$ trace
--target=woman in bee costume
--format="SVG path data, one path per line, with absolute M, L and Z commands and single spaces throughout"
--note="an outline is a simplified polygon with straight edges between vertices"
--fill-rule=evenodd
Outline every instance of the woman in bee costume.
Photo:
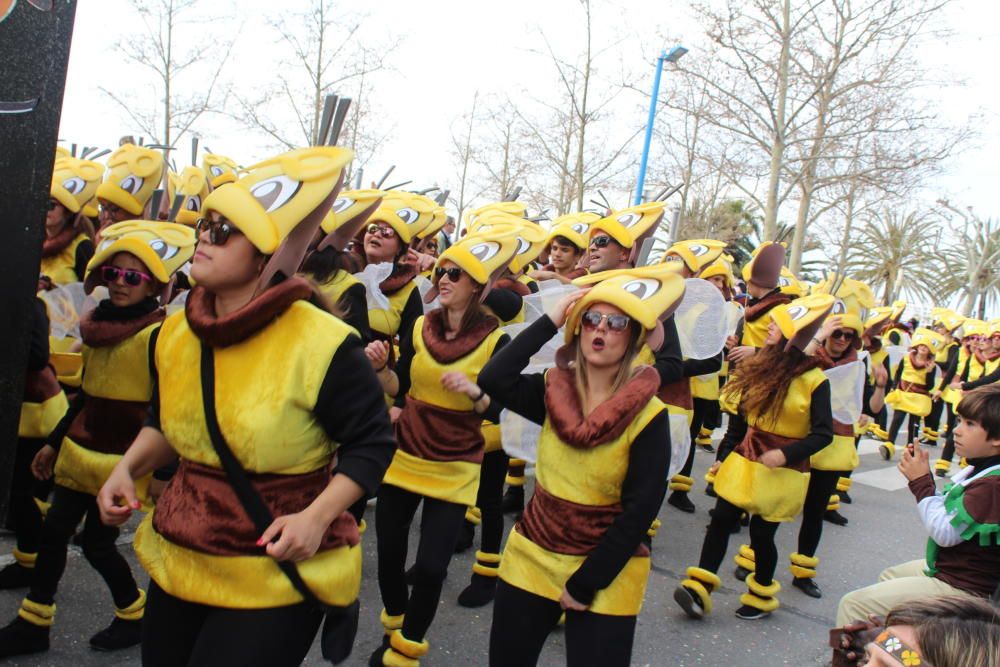
M 889 440 L 878 447 L 883 460 L 891 460 L 895 451 L 895 442 L 903 423 L 904 419 L 908 418 L 906 443 L 911 443 L 918 437 L 921 419 L 930 413 L 932 406 L 930 392 L 934 388 L 937 371 L 935 356 L 944 345 L 945 341 L 942 336 L 929 329 L 919 328 L 913 334 L 909 351 L 898 366 L 893 382 L 894 388 L 886 395 L 885 403 L 895 410 L 889 430 Z
M 138 644 L 147 595 L 136 586 L 128 565 L 115 546 L 119 529 L 102 525 L 94 497 L 143 424 L 152 394 L 151 361 L 159 328 L 165 314 L 156 296 L 164 290 L 172 275 L 194 252 L 194 234 L 190 229 L 169 223 L 130 221 L 107 227 L 97 252 L 89 265 L 84 288 L 89 292 L 99 285 L 107 285 L 110 297 L 80 321 L 83 345 L 84 373 L 82 386 L 72 405 L 31 465 L 39 480 L 55 475 L 53 499 L 42 529 L 38 556 L 31 574 L 30 589 L 14 622 L 0 632 L 0 655 L 6 656 L 47 650 L 50 630 L 56 612 L 55 593 L 66 564 L 67 545 L 81 520 L 85 519 L 82 535 L 83 554 L 106 582 L 114 599 L 115 616 L 110 626 L 90 638 L 91 646 L 105 651 Z
M 500 330 L 498 320 L 481 309 L 479 303 L 518 250 L 517 237 L 473 233 L 443 252 L 435 267 L 434 286 L 424 299 L 438 298 L 440 306 L 417 319 L 412 332 L 403 334 L 397 371 L 386 370 L 386 345 L 376 340 L 368 348 L 388 394 L 395 396 L 397 450 L 380 490 L 376 511 L 379 586 L 384 607 L 380 617 L 386 633 L 384 643 L 370 658 L 369 665 L 415 667 L 430 648 L 425 638 L 437 610 L 442 584 L 468 507 L 475 504 L 484 444 L 481 427 L 484 417 L 496 421 L 500 409 L 476 383 L 481 369 L 509 338 Z M 410 526 L 416 509 L 423 504 L 418 551 L 408 584 L 405 569 Z
M 670 460 L 668 412 L 656 395 L 661 383 L 658 372 L 650 366 L 635 363 L 643 343 L 656 350 L 663 339 L 662 318 L 668 317 L 684 295 L 684 282 L 669 266 L 661 265 L 614 272 L 593 287 L 567 295 L 546 315 L 534 322 L 488 365 L 480 380 L 509 409 L 542 426 L 538 447 L 534 494 L 508 539 L 500 567 L 490 640 L 490 665 L 518 667 L 535 665 L 544 644 L 565 609 L 567 665 L 629 665 L 636 619 L 641 607 L 650 566 L 646 534 L 662 503 Z M 528 361 L 565 324 L 565 344 L 557 353 L 557 367 L 541 374 L 521 374 Z
M 63 157 L 56 160 L 51 184 L 49 209 L 46 215 L 45 230 L 40 271 L 40 285 L 45 288 L 82 281 L 88 264 L 94 253 L 94 231 L 90 220 L 84 216 L 83 209 L 94 196 L 99 186 L 103 167 L 95 162 L 69 157 Z
M 165 320 L 159 334 L 155 361 L 158 380 L 151 418 L 101 490 L 99 504 L 104 522 L 122 524 L 137 507 L 135 481 L 179 458 L 178 470 L 135 535 L 135 550 L 151 581 L 141 649 L 144 665 L 298 665 L 305 658 L 327 609 L 322 645 L 338 648 L 334 655 L 341 660 L 353 641 L 352 624 L 360 582 L 361 555 L 357 523 L 347 508 L 378 486 L 394 447 L 380 387 L 353 329 L 309 302 L 314 289 L 294 274 L 336 194 L 352 152 L 334 147 L 296 149 L 250 167 L 243 179 L 217 187 L 206 200 L 191 275 L 195 283 L 183 309 Z
M 746 428 L 736 448 L 727 456 L 715 473 L 715 490 L 718 500 L 704 541 L 698 566 L 686 569 L 687 577 L 676 590 L 673 598 L 691 618 L 701 618 L 712 611 L 711 593 L 721 585 L 717 572 L 725 556 L 732 529 L 737 526 L 742 512 L 750 514 L 750 535 L 756 570 L 745 579 L 749 590 L 741 596 L 737 617 L 748 620 L 764 618 L 780 606 L 777 597 L 781 585 L 772 579 L 778 562 L 774 538 L 780 523 L 793 521 L 803 508 L 808 483 L 809 457 L 830 444 L 833 434 L 829 381 L 818 367 L 819 360 L 803 352 L 836 301 L 829 295 L 811 295 L 770 310 L 770 327 L 762 349 L 741 363 L 740 371 L 727 383 L 724 393 L 733 395 Z

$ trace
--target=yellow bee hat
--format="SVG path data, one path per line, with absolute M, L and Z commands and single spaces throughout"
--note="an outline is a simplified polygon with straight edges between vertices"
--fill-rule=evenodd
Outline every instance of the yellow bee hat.
M 55 149 L 56 159 L 68 157 L 73 157 L 72 152 L 68 149 L 62 146 L 56 146 Z
M 706 280 L 716 276 L 722 276 L 724 280 L 724 288 L 723 295 L 726 301 L 732 300 L 735 283 L 735 277 L 732 266 L 733 258 L 729 255 L 723 254 L 703 269 L 698 277 Z
M 842 308 L 835 306 L 832 314 L 842 317 L 842 325 L 855 331 L 859 337 L 855 339 L 860 345 L 860 339 L 867 329 L 866 319 L 870 309 L 874 307 L 876 300 L 872 291 L 868 285 L 855 279 L 844 278 L 836 291 L 835 297 L 843 304 Z M 813 286 L 813 294 L 829 294 L 837 279 L 837 275 L 832 275 Z
M 499 232 L 491 231 L 479 231 L 468 235 L 448 248 L 438 258 L 434 268 L 441 267 L 446 260 L 452 262 L 468 274 L 473 281 L 484 287 L 480 295 L 481 300 L 486 296 L 495 281 L 501 276 L 515 256 L 519 246 L 519 239 L 517 235 L 508 231 Z M 439 277 L 433 273 L 433 285 L 424 298 L 425 302 L 429 303 L 437 297 Z
M 130 253 L 142 262 L 158 282 L 165 286 L 169 283 L 172 275 L 194 255 L 196 243 L 195 230 L 191 227 L 169 222 L 142 220 L 131 220 L 113 224 L 102 230 L 100 242 L 93 257 L 87 267 L 84 282 L 85 292 L 90 293 L 96 286 L 104 284 L 99 269 L 120 252 Z
M 527 207 L 525 203 L 518 201 L 503 201 L 499 202 L 493 202 L 469 211 L 465 215 L 466 228 L 471 232 L 476 230 L 482 221 L 480 219 L 483 215 L 492 212 L 497 212 L 502 213 L 523 219 L 527 217 Z
M 448 216 L 446 209 L 442 206 L 438 206 L 434 213 L 430 223 L 416 234 L 416 239 L 423 240 L 428 238 L 438 233 L 444 226 L 447 222 Z
M 564 331 L 565 345 L 557 351 L 557 364 L 565 369 L 573 355 L 571 344 L 581 331 L 582 314 L 593 304 L 606 303 L 617 308 L 639 324 L 643 331 L 645 343 L 653 350 L 658 350 L 663 341 L 662 321 L 671 316 L 682 301 L 685 291 L 685 280 L 667 264 L 657 264 L 638 268 L 607 271 L 582 277 L 572 282 L 578 286 L 594 286 L 575 303 L 567 318 Z
M 880 306 L 869 310 L 867 318 L 864 323 L 864 335 L 870 337 L 876 337 L 880 336 L 885 324 L 889 322 L 892 311 L 892 306 Z
M 773 308 L 770 312 L 771 319 L 777 324 L 784 338 L 788 341 L 785 347 L 786 351 L 793 347 L 804 350 L 821 326 L 823 322 L 835 305 L 836 298 L 828 294 L 813 294 L 793 300 L 789 303 Z
M 112 153 L 107 162 L 108 170 L 96 193 L 97 197 L 108 201 L 135 216 L 141 216 L 154 190 L 160 186 L 165 165 L 163 156 L 159 151 L 130 144 L 124 144 Z
M 990 325 L 986 321 L 970 318 L 963 323 L 963 337 L 975 336 L 979 337 L 983 337 L 989 334 Z
M 647 202 L 617 211 L 592 223 L 590 229 L 591 238 L 596 232 L 602 231 L 606 233 L 620 245 L 624 248 L 634 250 L 633 254 L 637 253 L 643 240 L 654 233 L 664 214 L 665 202 Z
M 664 254 L 662 261 L 666 262 L 681 260 L 692 274 L 696 277 L 702 277 L 701 272 L 708 266 L 720 258 L 726 247 L 726 243 L 710 239 L 692 239 L 678 242 L 669 247 Z
M 943 326 L 950 333 L 954 333 L 964 323 L 965 318 L 948 309 L 934 309 L 938 312 L 932 314 L 934 324 Z
M 917 346 L 922 345 L 928 347 L 932 355 L 935 355 L 943 349 L 946 344 L 946 340 L 943 336 L 932 330 L 924 327 L 919 327 L 914 331 L 910 341 L 910 349 L 916 349 Z
M 60 157 L 55 161 L 50 191 L 50 196 L 58 201 L 72 213 L 79 213 L 87 207 L 98 191 L 104 167 L 96 162 L 70 157 Z
M 898 300 L 892 303 L 891 309 L 892 307 L 890 318 L 893 322 L 898 322 L 902 316 L 907 306 L 907 302 L 900 300 Z
M 515 274 L 519 273 L 535 260 L 544 248 L 548 238 L 544 230 L 536 223 L 497 211 L 489 211 L 479 217 L 479 224 L 475 233 L 483 233 L 503 235 L 512 234 L 518 239 L 518 246 L 514 257 L 509 264 L 510 271 Z
M 798 298 L 806 295 L 808 291 L 803 283 L 786 266 L 782 266 L 780 272 L 778 280 L 778 286 L 781 292 L 794 298 Z
M 404 244 L 410 244 L 434 219 L 436 214 L 441 207 L 433 200 L 420 194 L 398 190 L 393 190 L 385 192 L 381 203 L 369 218 L 369 222 L 385 222 L 397 233 Z
M 589 244 L 589 231 L 591 224 L 599 220 L 601 216 L 592 212 L 581 212 L 564 215 L 554 219 L 546 242 L 546 247 L 558 236 L 564 237 L 579 249 L 586 250 Z
M 1000 336 L 1000 319 L 993 319 L 989 324 L 989 333 L 990 337 Z
M 333 204 L 343 182 L 343 169 L 354 157 L 353 151 L 340 147 L 318 146 L 292 150 L 249 167 L 246 174 L 236 182 L 224 184 L 211 192 L 204 202 L 203 212 L 216 211 L 237 227 L 260 252 L 272 256 L 261 275 L 259 290 L 266 289 L 279 274 L 287 278 L 296 272 L 325 215 Z
M 239 168 L 236 162 L 232 159 L 222 155 L 207 153 L 202 160 L 202 169 L 211 188 L 214 189 L 226 183 L 235 182 L 238 177 Z
M 326 235 L 317 246 L 317 251 L 332 246 L 338 250 L 343 251 L 380 205 L 385 194 L 382 190 L 374 189 L 342 191 L 335 200 L 330 211 L 325 215 L 321 223 L 321 228 Z
M 745 281 L 766 289 L 773 289 L 778 287 L 785 256 L 785 247 L 781 243 L 765 242 L 756 248 L 753 252 L 750 260 L 742 269 L 742 276 Z
M 170 173 L 168 180 L 168 199 L 171 209 L 176 197 L 182 197 L 182 202 L 176 218 L 175 222 L 191 226 L 195 226 L 200 218 L 202 206 L 210 191 L 209 185 L 203 170 L 189 165 L 180 174 Z

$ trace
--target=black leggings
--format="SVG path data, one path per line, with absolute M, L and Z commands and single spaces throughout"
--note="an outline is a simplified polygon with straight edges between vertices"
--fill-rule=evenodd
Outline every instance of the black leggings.
M 957 419 L 957 416 L 952 405 L 949 403 L 947 406 L 947 430 L 945 442 L 942 453 L 941 458 L 947 461 L 952 462 L 954 455 L 954 431 Z
M 52 488 L 52 481 L 40 481 L 35 478 L 31 470 L 31 464 L 36 454 L 45 443 L 42 439 L 18 438 L 14 467 L 11 482 L 8 519 L 15 532 L 17 550 L 27 554 L 38 553 L 43 522 L 43 518 L 35 499 L 45 500 Z
M 894 444 L 903 422 L 904 417 L 909 417 L 907 424 L 907 438 L 905 444 L 911 443 L 919 434 L 920 426 L 922 417 L 900 410 L 896 410 L 893 415 L 889 433 L 889 441 Z
M 82 551 L 86 559 L 102 577 L 110 589 L 116 607 L 123 609 L 138 601 L 139 593 L 128 563 L 118 551 L 115 542 L 119 535 L 119 529 L 102 524 L 94 496 L 66 488 L 57 484 L 54 489 L 52 504 L 45 519 L 41 533 L 38 556 L 32 578 L 31 586 L 27 598 L 37 603 L 48 605 L 53 604 L 58 585 L 66 566 L 68 544 L 80 521 L 86 515 L 83 531 Z
M 504 530 L 504 521 L 502 509 L 502 498 L 509 457 L 502 449 L 485 454 L 482 462 L 479 485 L 476 502 L 481 514 L 481 550 L 486 553 L 499 554 Z
M 693 466 L 694 457 L 696 448 L 696 440 L 703 425 L 709 427 L 709 419 L 711 415 L 711 409 L 713 405 L 718 409 L 718 402 L 707 399 L 693 398 L 693 415 L 690 430 L 690 443 L 688 455 L 684 465 L 678 474 L 686 476 L 690 476 Z
M 713 512 L 702 549 L 698 567 L 717 573 L 726 554 L 729 540 L 734 528 L 738 526 L 743 510 L 720 497 Z M 754 579 L 763 587 L 771 584 L 777 564 L 777 549 L 773 540 L 780 523 L 767 521 L 755 515 L 750 518 L 749 529 L 751 544 L 755 557 L 755 570 Z
M 923 422 L 925 427 L 935 430 L 939 430 L 941 418 L 946 402 L 942 400 L 938 399 L 939 400 L 933 401 L 931 411 L 928 416 L 924 418 Z
M 406 639 L 416 642 L 423 640 L 437 611 L 442 587 L 467 508 L 462 505 L 426 497 L 389 484 L 380 486 L 376 508 L 376 525 L 379 587 L 386 612 L 393 616 L 405 614 L 402 633 Z M 413 574 L 413 591 L 408 594 L 405 568 L 410 526 L 421 500 L 423 505 L 418 548 Z
M 489 663 L 492 667 L 532 667 L 536 665 L 547 637 L 556 626 L 563 611 L 559 603 L 510 585 L 500 579 L 497 586 L 490 636 Z M 586 612 L 566 611 L 565 635 L 566 663 L 568 667 L 628 667 L 630 661 L 636 622 L 636 616 L 615 616 Z
M 818 547 L 822 534 L 825 513 L 831 496 L 835 491 L 839 478 L 847 475 L 848 471 L 832 471 L 812 469 L 810 473 L 810 477 L 802 515 L 802 521 L 798 538 L 798 552 L 803 555 L 813 557 Z
M 292 667 L 302 663 L 311 647 L 323 616 L 321 610 L 309 603 L 266 609 L 232 609 L 211 607 L 175 598 L 161 589 L 155 582 L 151 581 L 142 631 L 142 664 L 146 667 L 221 667 L 251 665 L 285 666 Z

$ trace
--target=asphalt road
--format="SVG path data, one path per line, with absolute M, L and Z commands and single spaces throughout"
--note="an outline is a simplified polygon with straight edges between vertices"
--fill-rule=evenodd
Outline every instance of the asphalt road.
M 913 501 L 892 464 L 881 461 L 870 443 L 863 442 L 858 479 L 851 492 L 854 502 L 841 510 L 851 520 L 847 528 L 825 524 L 817 582 L 821 584 L 825 597 L 815 601 L 791 586 L 786 556 L 795 550 L 798 523 L 781 527 L 777 537 L 781 558 L 777 578 L 785 588 L 779 595 L 782 607 L 767 620 L 742 622 L 733 615 L 744 587 L 732 575 L 732 556 L 741 542 L 748 540 L 746 528 L 731 540 L 729 555 L 721 573 L 724 587 L 715 595 L 715 612 L 703 622 L 688 620 L 671 599 L 686 567 L 696 563 L 713 500 L 704 495 L 701 479 L 713 456 L 698 452 L 695 469 L 696 491 L 691 496 L 699 510 L 694 515 L 684 514 L 665 504 L 660 514 L 663 525 L 654 541 L 653 568 L 635 638 L 633 665 L 718 667 L 744 663 L 762 667 L 785 665 L 824 665 L 828 661 L 827 630 L 832 626 L 838 600 L 847 591 L 873 582 L 883 567 L 922 556 L 925 542 Z M 88 566 L 78 548 L 73 546 L 58 597 L 58 611 L 49 653 L 10 660 L 7 664 L 86 667 L 140 664 L 138 648 L 107 655 L 90 650 L 87 639 L 110 622 L 113 612 L 111 599 L 99 576 Z M 422 663 L 425 667 L 485 665 L 492 607 L 468 611 L 454 601 L 467 582 L 473 560 L 474 549 L 454 558 L 437 616 L 429 634 L 431 650 Z M 381 608 L 375 576 L 374 532 L 364 541 L 365 557 L 361 625 L 352 658 L 345 664 L 363 666 L 382 638 L 378 615 Z M 552 666 L 565 664 L 561 632 L 551 635 L 539 665 Z M 14 617 L 24 591 L 0 591 L 0 622 L 5 623 Z M 122 534 L 121 544 L 141 582 L 144 578 L 131 552 L 131 527 Z M 0 553 L 9 554 L 14 543 L 10 535 L 0 537 Z M 324 664 L 315 645 L 307 665 Z

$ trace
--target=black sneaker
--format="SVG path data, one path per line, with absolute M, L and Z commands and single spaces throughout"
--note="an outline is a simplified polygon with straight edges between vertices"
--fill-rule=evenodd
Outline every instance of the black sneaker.
M 824 520 L 839 526 L 846 526 L 848 523 L 848 519 L 835 510 L 827 510 L 824 514 L 823 518 Z
M 742 605 L 734 614 L 739 618 L 745 620 L 757 620 L 766 618 L 770 616 L 772 612 L 766 612 L 750 606 L 748 605 Z
M 708 453 L 713 454 L 717 451 L 712 444 L 697 444 L 698 448 L 702 451 Z
M 742 582 L 744 582 L 751 572 L 750 570 L 741 566 L 737 566 L 734 572 L 735 578 Z
M 687 492 L 676 490 L 668 497 L 667 503 L 685 513 L 693 513 L 696 511 L 696 507 L 690 499 Z
M 8 625 L 0 630 L 0 658 L 37 653 L 46 651 L 50 648 L 49 628 L 32 624 L 18 616 Z
M 946 477 L 949 471 L 944 469 L 939 469 L 935 470 L 935 475 L 940 478 L 942 478 Z
M 470 584 L 461 592 L 458 598 L 458 604 L 463 607 L 470 608 L 476 608 L 484 606 L 493 601 L 495 594 L 497 583 L 497 577 L 486 576 L 474 573 L 471 578 Z
M 116 616 L 108 627 L 95 634 L 90 640 L 91 648 L 101 651 L 115 651 L 138 645 L 141 641 L 142 625 L 142 619 L 134 620 L 125 620 Z
M 704 616 L 704 610 L 702 606 L 700 598 L 694 593 L 683 586 L 679 586 L 675 589 L 673 597 L 675 601 L 691 619 L 702 619 Z
M 792 584 L 810 597 L 818 599 L 822 598 L 822 591 L 812 578 L 794 578 Z
M 33 570 L 22 566 L 19 562 L 14 562 L 4 567 L 0 572 L 0 590 L 5 590 L 29 587 L 31 583 L 31 578 Z
M 852 504 L 852 500 L 847 491 L 837 492 L 841 503 L 846 504 Z

